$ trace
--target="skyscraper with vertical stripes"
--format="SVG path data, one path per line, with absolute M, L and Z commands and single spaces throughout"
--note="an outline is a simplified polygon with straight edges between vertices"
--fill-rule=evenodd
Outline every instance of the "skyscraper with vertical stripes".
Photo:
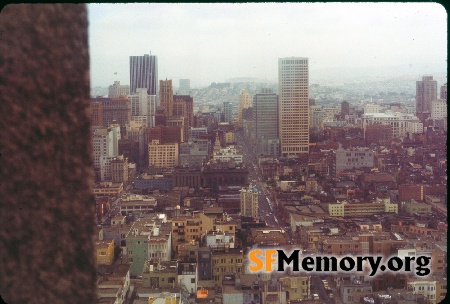
M 309 152 L 309 75 L 308 58 L 298 57 L 288 57 L 286 58 L 279 58 L 278 64 L 279 70 L 279 123 L 280 155 L 283 157 L 295 158 L 301 154 Z
M 158 96 L 158 70 L 157 57 L 150 54 L 146 54 L 142 56 L 130 56 L 130 94 L 135 94 L 137 88 L 146 88 L 149 95 L 154 95 Z

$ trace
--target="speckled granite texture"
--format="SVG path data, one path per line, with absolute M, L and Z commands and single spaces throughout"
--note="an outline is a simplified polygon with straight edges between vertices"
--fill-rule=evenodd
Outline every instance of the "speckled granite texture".
M 86 5 L 52 4 L 15 4 L 6 6 L 0 13 L 0 228 L 0 292 L 3 300 L 9 303 L 96 303 L 96 277 L 92 237 L 94 218 L 93 213 L 91 155 L 88 109 L 89 101 L 89 61 Z

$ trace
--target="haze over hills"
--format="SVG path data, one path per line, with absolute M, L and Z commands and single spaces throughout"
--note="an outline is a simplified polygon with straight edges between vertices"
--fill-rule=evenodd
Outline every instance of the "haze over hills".
M 361 82 L 385 79 L 388 78 L 401 78 L 414 80 L 418 80 L 425 75 L 432 75 L 440 82 L 446 82 L 447 75 L 446 66 L 434 65 L 414 65 L 409 65 L 386 66 L 382 67 L 347 67 L 314 69 L 314 67 L 310 65 L 310 83 L 317 83 L 321 84 L 324 82 L 348 81 Z
M 350 83 L 361 83 L 387 80 L 394 79 L 401 81 L 410 81 L 415 87 L 415 81 L 419 80 L 426 75 L 432 75 L 439 83 L 443 84 L 447 82 L 447 75 L 446 66 L 436 65 L 411 65 L 384 66 L 382 67 L 345 67 L 323 68 L 315 69 L 313 65 L 310 65 L 310 78 L 309 83 L 314 84 L 338 86 Z M 265 79 L 256 77 L 240 77 L 228 78 L 223 82 L 236 83 L 278 83 L 277 74 L 273 77 Z

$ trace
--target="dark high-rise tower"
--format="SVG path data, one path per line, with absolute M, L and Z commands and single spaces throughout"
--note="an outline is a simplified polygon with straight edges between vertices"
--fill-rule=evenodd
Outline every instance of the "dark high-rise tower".
M 350 109 L 349 104 L 347 101 L 343 101 L 341 104 L 341 117 L 343 118 L 350 113 Z
M 278 107 L 278 96 L 269 89 L 262 89 L 260 93 L 255 94 L 253 97 L 253 116 L 257 153 L 259 155 L 269 155 L 277 157 L 279 152 L 279 133 L 278 129 L 279 125 L 278 118 L 279 118 Z
M 431 112 L 431 108 L 432 102 L 437 99 L 437 81 L 433 80 L 433 76 L 423 76 L 421 81 L 416 81 L 416 113 L 417 117 L 422 120 L 430 116 Z
M 158 95 L 158 77 L 157 56 L 146 54 L 142 56 L 130 56 L 130 94 L 135 94 L 137 88 L 146 88 L 149 95 Z

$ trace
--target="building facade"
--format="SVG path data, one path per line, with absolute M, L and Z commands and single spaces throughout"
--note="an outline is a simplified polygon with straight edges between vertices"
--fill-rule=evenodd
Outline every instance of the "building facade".
M 279 124 L 280 154 L 284 157 L 296 157 L 301 154 L 309 152 L 309 83 L 308 58 L 298 57 L 289 57 L 278 59 L 279 75 Z
M 258 198 L 259 197 L 257 188 L 252 186 L 250 183 L 249 188 L 245 187 L 240 190 L 241 215 L 241 216 L 245 216 L 250 217 L 257 218 L 259 209 Z
M 130 56 L 130 94 L 136 93 L 137 88 L 146 88 L 149 95 L 158 95 L 158 66 L 157 57 L 151 54 L 145 54 L 142 56 Z
M 178 165 L 178 160 L 179 148 L 178 143 L 174 143 L 160 144 L 158 140 L 152 140 L 152 142 L 148 144 L 149 166 L 153 166 L 159 168 L 172 168 Z
M 279 119 L 278 106 L 278 96 L 270 89 L 262 89 L 260 93 L 255 94 L 253 98 L 253 119 L 255 136 L 257 147 L 257 155 L 267 155 L 277 157 L 279 152 L 279 147 L 273 148 L 271 149 L 270 143 L 274 141 L 278 144 L 279 129 L 278 131 L 279 124 L 278 117 Z
M 191 126 L 192 128 L 194 124 L 193 103 L 193 98 L 188 95 L 173 95 L 173 117 L 184 117 L 183 132 L 183 139 L 186 143 L 190 138 L 190 132 Z
M 159 106 L 164 107 L 164 113 L 166 117 L 172 117 L 173 115 L 173 93 L 172 80 L 166 80 L 160 80 L 159 102 Z
M 416 81 L 416 114 L 419 116 L 429 117 L 431 113 L 432 102 L 437 99 L 437 81 L 433 80 L 433 76 L 423 76 L 421 81 Z
M 232 124 L 233 120 L 232 110 L 232 106 L 231 102 L 224 102 L 223 104 L 223 108 L 224 122 L 226 122 L 230 124 Z
M 345 170 L 351 170 L 364 167 L 373 168 L 374 166 L 374 152 L 366 148 L 356 148 L 344 149 L 340 146 L 335 152 L 336 160 L 335 158 L 336 169 L 336 173 L 342 172 Z
M 252 98 L 250 94 L 246 91 L 243 91 L 239 96 L 238 115 L 238 127 L 241 128 L 242 128 L 243 124 L 242 125 L 243 119 L 242 114 L 243 110 L 248 108 L 252 106 Z
M 128 85 L 122 85 L 121 86 L 120 81 L 114 81 L 114 84 L 109 86 L 108 91 L 108 97 L 110 98 L 125 97 L 129 95 L 130 93 L 130 86 Z

